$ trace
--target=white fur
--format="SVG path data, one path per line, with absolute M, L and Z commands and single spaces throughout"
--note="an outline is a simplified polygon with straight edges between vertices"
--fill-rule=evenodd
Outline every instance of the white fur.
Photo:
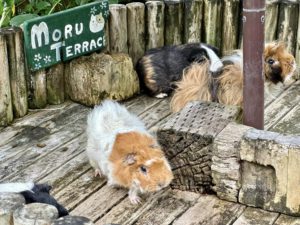
M 201 47 L 205 49 L 207 53 L 211 63 L 210 64 L 210 72 L 216 72 L 222 68 L 223 66 L 223 64 L 221 60 L 216 54 L 213 50 L 202 44 Z
M 0 193 L 4 192 L 15 193 L 19 193 L 25 191 L 31 191 L 33 189 L 34 185 L 34 183 L 33 182 L 29 182 L 27 183 L 6 183 L 0 184 Z
M 112 101 L 106 100 L 100 106 L 96 106 L 88 116 L 87 125 L 87 133 L 88 137 L 87 146 L 86 152 L 92 166 L 96 169 L 100 169 L 103 174 L 107 176 L 109 184 L 113 184 L 115 183 L 112 177 L 112 169 L 109 163 L 108 159 L 110 155 L 112 150 L 113 144 L 118 133 L 124 133 L 134 131 L 150 135 L 147 131 L 142 121 L 135 115 L 131 113 L 123 106 L 117 103 Z
M 243 64 L 243 54 L 241 50 L 237 50 L 233 51 L 230 55 L 225 55 L 222 59 L 221 58 L 222 62 L 228 61 L 231 61 L 233 63 L 241 66 L 242 68 Z

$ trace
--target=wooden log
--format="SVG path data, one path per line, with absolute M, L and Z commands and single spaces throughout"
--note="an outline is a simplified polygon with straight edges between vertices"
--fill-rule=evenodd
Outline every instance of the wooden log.
M 296 38 L 298 26 L 298 21 L 299 20 L 295 19 L 299 17 L 299 7 L 298 0 L 283 0 L 285 1 L 281 1 L 279 9 L 278 30 L 278 39 L 281 40 L 285 42 L 289 51 L 294 55 L 295 55 L 296 51 L 295 52 L 296 46 Z
M 47 90 L 46 77 L 46 73 L 45 69 L 41 69 L 41 70 L 34 72 L 28 72 L 27 77 L 28 89 L 28 93 L 29 97 L 28 98 L 29 104 L 29 108 L 33 109 L 40 108 L 44 108 L 47 104 Z
M 165 1 L 165 45 L 175 45 L 182 44 L 183 42 L 183 33 L 184 29 L 183 18 L 183 2 L 180 0 L 167 0 L 169 1 Z
M 279 0 L 267 0 L 266 3 L 265 22 L 265 42 L 271 42 L 276 40 L 277 24 L 278 20 L 278 16 L 279 12 L 278 13 L 279 7 Z
M 8 61 L 7 46 L 6 39 L 4 35 L 0 33 L 0 63 L 1 67 L 0 74 L 0 120 L 0 126 L 6 126 L 13 121 L 13 112 L 11 96 L 11 92 L 9 76 L 9 66 Z
M 10 193 L 0 193 L 0 224 L 3 225 L 12 225 L 13 223 L 13 212 L 18 208 L 25 204 L 25 200 L 22 195 L 18 194 Z
M 93 225 L 94 223 L 92 221 L 85 217 L 75 216 L 66 216 L 61 218 L 60 218 L 54 221 L 51 225 Z
M 110 52 L 115 53 L 119 52 L 124 53 L 128 53 L 127 38 L 127 33 L 128 35 L 127 28 L 127 13 L 126 6 L 121 4 L 110 4 L 109 7 L 110 16 L 109 17 L 109 31 L 110 37 L 109 41 L 110 45 Z
M 164 46 L 164 28 L 165 30 L 164 13 L 165 6 L 164 2 L 158 1 L 149 1 L 146 4 L 146 50 L 148 50 L 152 48 L 155 48 Z
M 46 73 L 47 96 L 47 101 L 48 103 L 53 105 L 62 104 L 64 101 L 64 64 L 60 63 L 49 68 Z
M 126 5 L 127 9 L 127 19 L 128 41 L 128 46 L 129 54 L 132 59 L 133 63 L 134 66 L 140 57 L 141 58 L 144 54 L 145 50 L 145 5 L 142 3 L 135 2 L 137 3 L 130 3 Z
M 204 20 L 205 28 L 204 26 L 205 34 L 205 42 L 216 47 L 220 49 L 221 48 L 222 40 L 222 29 L 221 24 L 223 24 L 222 19 L 223 19 L 222 14 L 222 1 L 220 0 L 205 0 L 204 11 Z
M 22 117 L 26 114 L 28 110 L 27 93 L 27 88 L 25 76 L 25 63 L 23 45 L 23 33 L 21 29 L 16 27 L 14 28 L 10 28 L 8 32 L 5 35 L 7 39 L 7 45 L 9 61 L 10 80 L 12 100 L 13 111 L 16 118 Z
M 185 1 L 184 8 L 184 16 L 185 14 L 184 21 L 184 43 L 191 43 L 200 42 L 201 40 L 201 33 L 203 14 L 203 0 L 187 0 L 189 1 Z
M 105 48 L 101 51 L 104 53 L 108 53 L 110 50 L 110 41 L 109 28 L 109 24 L 107 21 L 105 24 L 105 29 L 104 27 L 105 31 L 104 42 Z
M 234 49 L 238 48 L 238 38 L 239 32 L 238 34 L 239 22 L 240 2 L 239 0 L 224 0 L 223 19 L 222 40 L 222 54 L 227 53 Z
M 58 212 L 56 208 L 54 206 L 46 204 L 40 203 L 30 203 L 32 204 L 27 204 L 22 207 L 18 208 L 13 214 L 14 225 L 50 225 L 54 220 L 58 218 Z
M 108 98 L 118 100 L 122 100 L 130 97 L 139 91 L 139 84 L 137 75 L 133 68 L 132 60 L 127 54 L 117 53 L 112 55 L 100 54 L 95 53 L 90 56 L 82 57 L 71 61 L 70 66 L 70 73 L 66 74 L 68 82 L 67 87 L 69 97 L 74 101 L 90 106 L 101 103 L 100 102 L 104 99 Z

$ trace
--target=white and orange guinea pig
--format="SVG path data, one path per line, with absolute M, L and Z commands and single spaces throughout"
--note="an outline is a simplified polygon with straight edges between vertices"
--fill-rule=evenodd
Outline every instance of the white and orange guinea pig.
M 150 192 L 155 192 L 169 185 L 173 178 L 171 168 L 160 147 L 153 136 L 149 133 L 141 120 L 135 115 L 129 112 L 124 106 L 112 101 L 106 100 L 100 105 L 95 107 L 88 116 L 87 125 L 87 135 L 88 137 L 86 150 L 90 163 L 95 170 L 95 175 L 106 175 L 109 185 L 118 185 L 129 189 L 129 198 L 131 202 L 135 204 L 140 202 L 139 193 Z

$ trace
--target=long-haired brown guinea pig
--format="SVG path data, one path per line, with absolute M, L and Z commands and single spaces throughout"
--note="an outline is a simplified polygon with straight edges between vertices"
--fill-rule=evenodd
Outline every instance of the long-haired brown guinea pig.
M 131 202 L 135 204 L 140 202 L 140 198 L 138 197 L 138 193 L 151 192 L 157 191 L 169 185 L 173 178 L 171 168 L 160 147 L 153 136 L 149 133 L 141 120 L 136 116 L 128 111 L 124 106 L 112 101 L 106 100 L 100 106 L 96 106 L 88 116 L 87 125 L 87 134 L 88 138 L 86 151 L 90 162 L 95 171 L 95 175 L 106 175 L 109 185 L 118 185 L 129 189 L 129 198 Z

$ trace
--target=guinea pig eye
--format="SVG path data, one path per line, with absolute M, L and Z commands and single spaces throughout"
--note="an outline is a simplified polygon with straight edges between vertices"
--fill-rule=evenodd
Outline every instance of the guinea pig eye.
M 142 173 L 147 174 L 147 168 L 145 166 L 141 166 L 140 169 Z
M 272 59 L 268 59 L 267 63 L 271 65 L 274 64 L 275 61 Z

